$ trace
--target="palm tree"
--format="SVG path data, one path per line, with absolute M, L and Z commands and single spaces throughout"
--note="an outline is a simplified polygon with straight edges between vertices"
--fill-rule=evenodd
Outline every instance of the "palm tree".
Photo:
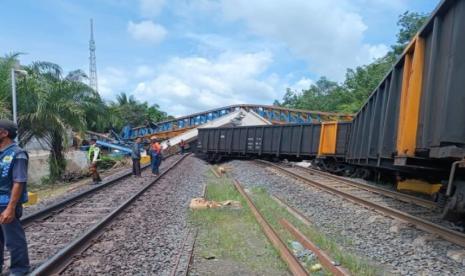
M 101 100 L 97 93 L 87 85 L 72 76 L 63 77 L 61 68 L 56 64 L 45 62 L 36 62 L 25 68 L 28 72 L 28 77 L 18 83 L 19 125 L 19 138 L 21 144 L 26 144 L 34 137 L 43 140 L 50 148 L 50 178 L 55 179 L 61 176 L 64 171 L 66 164 L 63 152 L 68 130 L 82 131 L 86 129 L 87 125 L 87 121 L 86 112 L 96 108 Z

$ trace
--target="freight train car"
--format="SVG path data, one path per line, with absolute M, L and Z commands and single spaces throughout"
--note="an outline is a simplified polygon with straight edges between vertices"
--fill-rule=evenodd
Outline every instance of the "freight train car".
M 402 180 L 411 177 L 420 177 L 430 183 L 442 183 L 450 200 L 446 208 L 446 212 L 458 214 L 463 217 L 465 213 L 465 183 L 461 179 L 465 176 L 462 170 L 455 170 L 456 164 L 463 164 L 456 161 L 465 159 L 465 0 L 443 0 L 428 21 L 406 48 L 403 54 L 372 94 L 354 118 L 352 131 L 349 140 L 346 161 L 360 168 L 375 171 L 396 171 L 402 185 L 406 186 L 409 190 L 423 190 L 425 185 L 418 182 L 407 182 Z M 454 167 L 450 176 L 451 167 Z
M 207 128 L 199 129 L 197 144 L 197 152 L 205 154 L 209 161 L 219 161 L 225 158 L 241 158 L 256 157 L 268 159 L 283 159 L 285 158 L 290 160 L 313 159 L 318 156 L 323 156 L 337 160 L 343 160 L 346 150 L 347 142 L 351 124 L 347 122 L 324 122 L 326 123 L 311 124 L 273 125 L 241 127 L 211 128 Z

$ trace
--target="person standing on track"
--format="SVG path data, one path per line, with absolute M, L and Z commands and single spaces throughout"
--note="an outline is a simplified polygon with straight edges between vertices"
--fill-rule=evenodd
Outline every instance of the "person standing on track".
M 141 151 L 142 147 L 141 142 L 141 138 L 139 137 L 137 138 L 136 138 L 135 142 L 132 147 L 132 151 L 131 155 L 133 166 L 133 175 L 136 177 L 141 177 L 141 165 L 140 167 Z
M 90 163 L 90 167 L 89 170 L 92 176 L 93 182 L 93 184 L 99 184 L 101 181 L 101 179 L 97 169 L 97 163 L 100 159 L 100 149 L 96 144 L 96 139 L 91 139 L 90 141 L 90 145 L 88 153 L 88 159 Z
M 0 179 L 0 222 L 1 226 L 0 237 L 0 274 L 3 270 L 4 254 L 5 245 L 10 252 L 11 258 L 10 271 L 10 275 L 26 275 L 29 271 L 30 267 L 28 253 L 27 243 L 24 230 L 19 219 L 22 215 L 22 204 L 28 201 L 27 185 L 28 156 L 27 152 L 20 148 L 14 141 L 17 135 L 17 125 L 11 121 L 7 120 L 0 120 L 0 168 L 1 172 Z
M 181 154 L 184 154 L 185 152 L 186 142 L 183 140 L 181 140 L 179 145 L 181 150 Z
M 158 176 L 159 174 L 159 167 L 161 163 L 162 156 L 161 155 L 161 147 L 157 139 L 152 137 L 151 141 L 150 150 L 149 149 L 151 160 L 151 166 L 152 172 L 153 174 Z

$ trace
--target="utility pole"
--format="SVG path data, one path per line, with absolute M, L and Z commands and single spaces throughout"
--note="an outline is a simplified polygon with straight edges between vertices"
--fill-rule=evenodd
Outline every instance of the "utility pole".
M 16 81 L 16 74 L 27 76 L 27 71 L 19 69 L 21 68 L 19 64 L 19 62 L 15 62 L 12 68 L 11 69 L 11 78 L 12 98 L 12 102 L 13 122 L 18 125 L 17 105 Z M 18 135 L 15 139 L 15 142 L 18 142 Z
M 94 38 L 93 27 L 93 19 L 90 19 L 90 31 L 91 31 L 90 35 L 89 48 L 90 53 L 89 62 L 90 60 L 89 69 L 89 84 L 91 88 L 93 88 L 98 94 L 98 85 L 97 74 L 95 49 L 96 49 Z

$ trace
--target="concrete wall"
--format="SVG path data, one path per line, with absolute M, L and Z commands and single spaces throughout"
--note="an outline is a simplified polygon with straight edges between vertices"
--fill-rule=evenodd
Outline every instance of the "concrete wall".
M 41 179 L 49 175 L 49 164 L 48 160 L 49 156 L 49 151 L 43 150 L 31 150 L 33 151 L 28 151 L 29 155 L 28 179 L 28 183 L 37 183 L 37 184 L 41 183 Z
M 42 178 L 49 176 L 49 164 L 48 160 L 49 156 L 49 151 L 43 150 L 29 150 L 28 152 L 30 157 L 29 162 L 28 178 L 29 183 L 36 183 L 40 185 Z M 76 172 L 78 173 L 87 170 L 88 164 L 86 152 L 81 151 L 71 150 L 65 153 L 65 157 L 67 161 L 66 172 Z

